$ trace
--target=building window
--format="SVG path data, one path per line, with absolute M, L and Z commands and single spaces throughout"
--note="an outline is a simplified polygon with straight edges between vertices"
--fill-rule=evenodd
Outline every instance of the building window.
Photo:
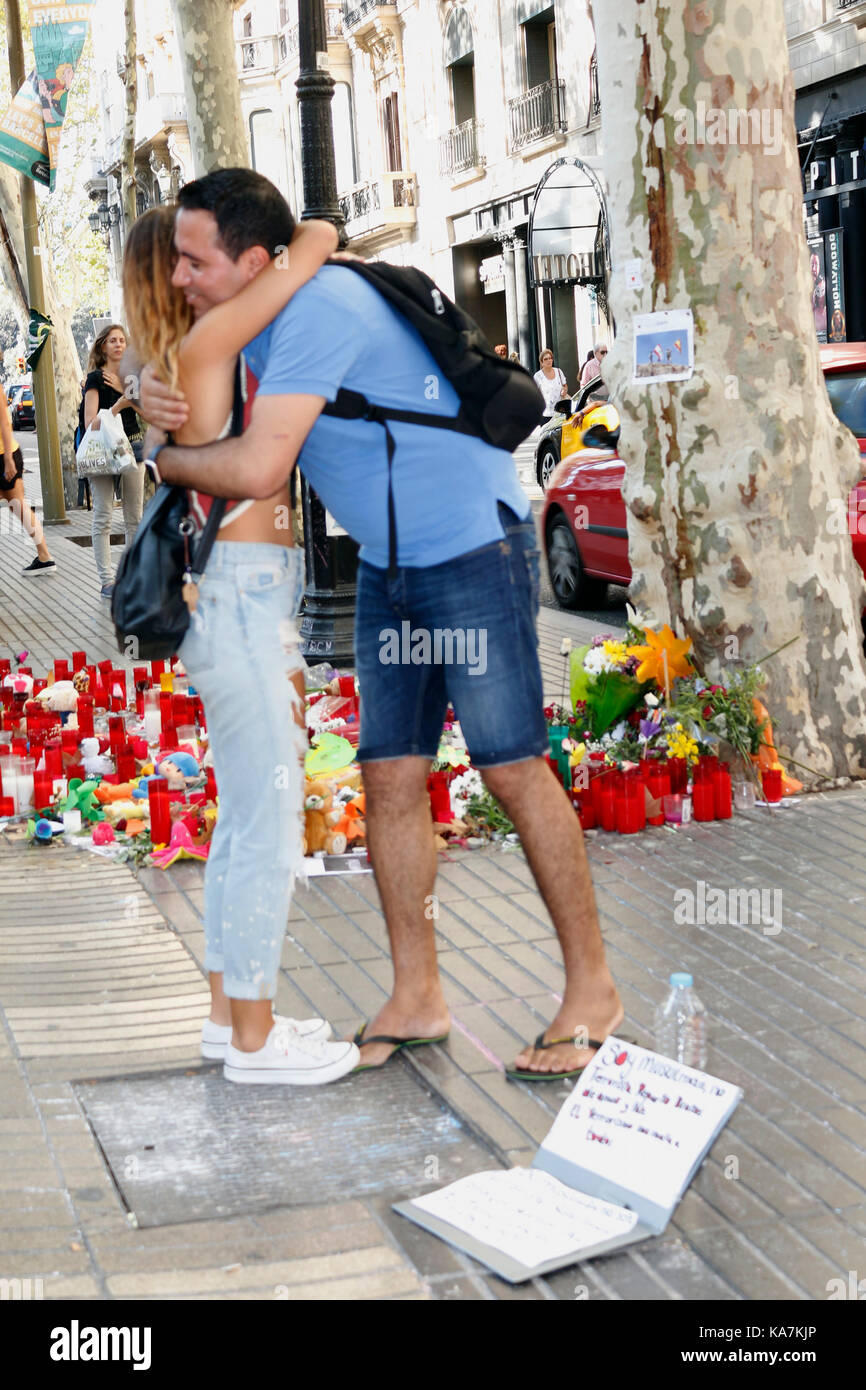
M 289 5 L 288 0 L 280 0 L 279 7 L 279 26 L 281 30 L 289 24 Z
M 148 100 L 153 99 L 155 95 L 155 83 L 154 74 L 149 70 L 146 75 L 146 92 Z
M 358 180 L 352 95 L 350 85 L 344 82 L 337 82 L 335 86 L 332 110 L 337 186 L 339 190 L 351 188 Z
M 449 78 L 455 126 L 460 126 L 469 121 L 474 121 L 476 115 L 474 65 L 474 38 L 470 18 L 462 7 L 454 11 L 450 17 L 445 36 L 445 59 Z
M 402 159 L 398 103 L 398 94 L 394 91 L 384 98 L 382 105 L 385 146 L 386 168 L 388 172 L 398 171 L 402 169 Z
M 522 26 L 524 33 L 524 51 L 527 89 L 532 89 L 557 80 L 558 74 L 556 50 L 555 19 L 554 5 L 525 21 Z
M 252 36 L 252 14 L 248 12 L 243 18 L 242 27 L 243 37 L 248 38 Z

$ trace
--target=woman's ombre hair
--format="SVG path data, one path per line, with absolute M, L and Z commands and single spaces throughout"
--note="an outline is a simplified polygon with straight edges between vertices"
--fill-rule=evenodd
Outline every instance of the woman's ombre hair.
M 123 268 L 123 294 L 131 340 L 141 360 L 152 364 L 167 384 L 176 388 L 178 380 L 178 356 L 181 342 L 194 323 L 194 317 L 182 291 L 172 286 L 171 279 L 176 263 L 174 243 L 175 207 L 162 205 L 148 211 L 133 223 L 126 240 Z

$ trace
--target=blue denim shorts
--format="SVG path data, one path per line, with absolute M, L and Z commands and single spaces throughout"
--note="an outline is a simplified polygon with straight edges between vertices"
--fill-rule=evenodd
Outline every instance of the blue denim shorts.
M 386 571 L 362 562 L 359 567 L 356 619 L 356 658 L 361 696 L 359 761 L 378 761 L 414 755 L 432 759 L 437 753 L 448 702 L 452 702 L 474 764 L 480 768 L 521 761 L 543 755 L 548 748 L 536 627 L 539 596 L 539 557 L 533 520 L 521 521 L 507 506 L 499 504 L 504 538 L 432 567 L 402 567 L 391 581 Z

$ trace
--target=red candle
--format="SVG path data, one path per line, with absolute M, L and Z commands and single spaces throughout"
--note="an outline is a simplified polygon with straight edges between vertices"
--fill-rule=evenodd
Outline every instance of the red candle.
M 591 790 L 588 788 L 579 790 L 574 793 L 574 800 L 582 829 L 587 830 L 595 828 L 597 823 Z
M 109 716 L 109 745 L 113 755 L 117 749 L 126 743 L 126 736 L 124 722 L 123 718 L 121 714 L 114 714 Z
M 732 788 L 730 772 L 727 764 L 720 764 L 713 776 L 715 814 L 717 819 L 728 819 L 732 817 Z
M 28 740 L 24 735 L 18 734 L 14 734 L 11 741 L 12 753 L 16 756 L 27 756 Z
M 212 766 L 206 767 L 206 785 L 205 790 L 207 798 L 210 802 L 215 802 L 217 798 L 217 785 L 214 772 Z
M 70 765 L 67 770 L 67 778 L 70 783 L 75 778 L 84 780 L 85 776 L 85 772 L 83 764 L 79 762 Z
M 80 739 L 92 737 L 94 730 L 94 697 L 89 694 L 80 694 L 77 705 L 78 733 Z
M 715 819 L 715 800 L 713 780 L 707 776 L 699 777 L 694 782 L 692 791 L 693 815 L 696 821 L 709 821 Z
M 80 730 L 73 728 L 63 728 L 61 732 L 61 745 L 64 752 L 70 753 L 74 753 L 78 746 L 80 735 Z
M 153 660 L 151 663 L 151 673 L 153 682 L 158 682 L 160 677 L 165 671 L 166 664 L 164 660 Z
M 668 758 L 668 767 L 670 775 L 671 794 L 686 794 L 688 782 L 688 764 L 686 758 Z
M 56 746 L 46 745 L 44 752 L 44 770 L 46 774 L 53 778 L 62 776 L 62 750 L 60 746 Z
M 339 676 L 339 687 L 341 696 L 348 698 L 354 698 L 355 692 L 355 680 L 354 676 L 344 676 Z
M 113 668 L 113 662 L 108 658 L 97 663 L 97 668 L 104 678 Z
M 603 829 L 611 831 L 616 830 L 616 805 L 621 781 L 621 777 L 618 771 L 610 770 L 604 778 L 600 798 L 600 822 Z
M 126 783 L 136 776 L 136 764 L 135 753 L 131 746 L 127 745 L 118 752 L 116 758 L 117 775 L 120 783 Z
M 34 697 L 38 695 L 42 690 L 46 689 L 48 683 L 46 678 L 39 677 L 34 679 L 33 690 L 32 692 Z
M 177 748 L 177 738 L 176 727 L 173 723 L 163 724 L 162 734 L 160 741 L 160 746 L 162 750 L 173 750 Z
M 4 797 L 0 796 L 0 818 L 10 817 L 15 814 L 15 801 L 13 797 Z
M 36 810 L 41 810 L 50 807 L 52 800 L 53 778 L 46 772 L 35 772 L 34 777 L 34 805 Z
M 762 783 L 765 800 L 770 803 L 779 803 L 782 799 L 782 768 L 765 768 L 762 772 Z
M 646 825 L 644 784 L 641 778 L 639 768 L 632 768 L 623 772 L 616 800 L 616 828 L 619 833 L 635 833 L 643 829 Z
M 147 783 L 151 826 L 151 837 L 153 845 L 164 845 L 169 842 L 171 831 L 171 822 L 167 782 L 163 777 L 153 777 Z
M 11 660 L 3 657 L 0 661 L 0 679 L 11 673 Z
M 56 682 L 70 679 L 69 664 L 68 660 L 58 660 L 54 661 L 54 678 Z
M 72 669 L 73 673 L 86 668 L 86 651 L 73 651 L 72 656 Z
M 447 776 L 443 771 L 433 772 L 429 780 L 429 791 L 432 817 L 434 822 L 449 823 L 454 819 Z

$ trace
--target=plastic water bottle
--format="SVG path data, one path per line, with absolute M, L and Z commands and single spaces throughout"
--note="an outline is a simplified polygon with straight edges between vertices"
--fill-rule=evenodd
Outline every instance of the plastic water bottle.
M 675 972 L 670 975 L 671 990 L 664 1003 L 655 1012 L 656 1051 L 696 1070 L 705 1070 L 707 1062 L 707 1018 L 705 1009 L 693 989 L 693 977 L 690 973 Z

